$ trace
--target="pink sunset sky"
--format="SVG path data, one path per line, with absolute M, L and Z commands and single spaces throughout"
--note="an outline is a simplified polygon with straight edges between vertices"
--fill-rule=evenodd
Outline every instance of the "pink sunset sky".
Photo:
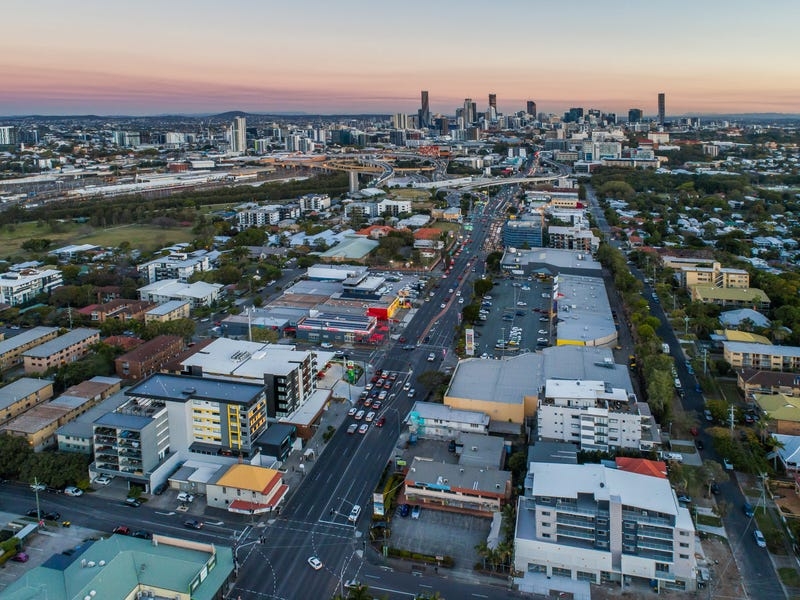
M 727 112 L 800 112 L 800 69 L 794 28 L 800 20 L 800 1 L 774 0 L 768 3 L 667 0 L 658 3 L 611 0 L 601 3 L 578 0 L 547 4 L 530 0 L 403 2 L 352 0 L 281 3 L 241 0 L 218 2 L 180 0 L 125 2 L 26 2 L 13 0 L 1 10 L 6 26 L 0 40 L 0 114 L 119 114 L 297 111 L 327 113 L 414 112 L 419 106 L 419 90 L 429 90 L 432 111 L 452 114 L 467 96 L 485 109 L 488 93 L 496 93 L 500 112 L 523 110 L 527 99 L 535 100 L 540 111 L 559 113 L 573 105 L 621 113 L 635 106 L 653 115 L 658 92 L 666 93 L 668 114 Z

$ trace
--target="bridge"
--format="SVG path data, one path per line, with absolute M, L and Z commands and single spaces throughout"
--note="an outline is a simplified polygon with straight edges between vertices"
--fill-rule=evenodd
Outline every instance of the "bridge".
M 526 183 L 540 184 L 545 183 L 558 183 L 568 178 L 568 175 L 550 175 L 546 176 L 524 177 L 481 179 L 462 186 L 453 186 L 465 190 L 471 190 L 489 187 Z

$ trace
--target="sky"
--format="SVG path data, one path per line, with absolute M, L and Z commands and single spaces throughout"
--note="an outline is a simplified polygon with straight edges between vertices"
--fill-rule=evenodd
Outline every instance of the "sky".
M 413 113 L 420 107 L 420 89 L 429 91 L 432 112 L 451 115 L 470 97 L 485 111 L 489 93 L 496 93 L 499 112 L 524 111 L 526 100 L 535 100 L 538 110 L 558 114 L 573 106 L 624 114 L 633 106 L 655 115 L 658 92 L 665 92 L 667 115 L 758 112 L 800 113 L 800 48 L 795 40 L 800 8 L 799 0 L 603 0 L 400 0 L 224 0 L 75 0 L 3 0 L 0 42 L 0 115 L 65 114 L 140 115 L 173 113 L 192 114 L 241 110 L 249 112 L 374 113 Z

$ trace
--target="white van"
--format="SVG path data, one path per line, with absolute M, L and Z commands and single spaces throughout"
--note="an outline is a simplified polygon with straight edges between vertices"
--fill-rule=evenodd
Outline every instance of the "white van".
M 362 508 L 358 505 L 354 505 L 352 508 L 350 513 L 348 517 L 348 521 L 355 523 L 360 515 L 361 509 Z

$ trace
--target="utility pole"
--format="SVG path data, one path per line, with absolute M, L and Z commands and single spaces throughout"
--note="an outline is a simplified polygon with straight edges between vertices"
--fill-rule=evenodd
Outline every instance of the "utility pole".
M 707 348 L 703 348 L 703 371 L 704 375 L 707 375 L 707 356 L 708 352 Z
M 766 514 L 766 489 L 768 476 L 766 472 L 762 472 L 760 475 L 762 485 L 761 490 L 761 496 L 760 500 L 762 508 L 763 513 Z
M 688 326 L 689 320 L 690 320 L 688 315 L 686 315 L 685 317 L 684 315 L 685 331 L 685 335 L 688 335 Z
M 735 409 L 733 405 L 732 404 L 729 408 L 729 423 L 731 431 L 733 431 L 735 424 Z

